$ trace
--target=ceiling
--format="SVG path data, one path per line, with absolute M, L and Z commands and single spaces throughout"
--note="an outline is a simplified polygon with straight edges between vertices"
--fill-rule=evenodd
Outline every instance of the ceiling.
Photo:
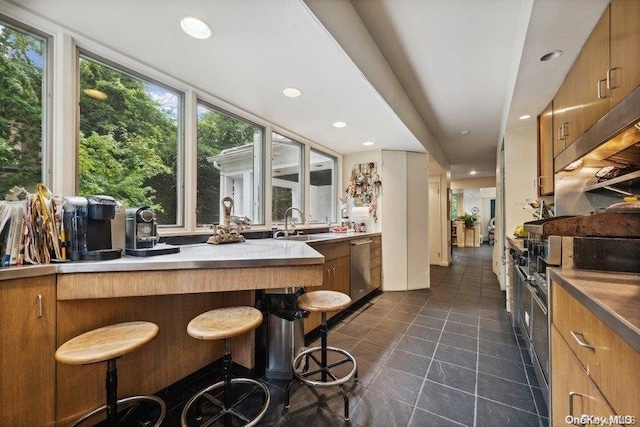
M 53 24 L 50 31 L 60 27 L 73 36 L 82 48 L 94 50 L 117 62 L 124 55 L 141 63 L 144 67 L 170 76 L 180 85 L 196 87 L 196 92 L 211 100 L 212 96 L 251 114 L 256 121 L 269 121 L 291 137 L 302 137 L 343 154 L 374 149 L 428 151 L 445 170 L 450 169 L 452 179 L 469 178 L 472 169 L 478 172 L 476 177 L 495 176 L 496 146 L 507 130 L 536 125 L 535 118 L 549 102 L 607 4 L 608 0 L 208 0 L 154 0 L 91 2 L 84 0 L 0 0 L 0 6 L 15 18 L 35 16 Z M 190 38 L 180 30 L 179 21 L 186 14 L 202 18 L 213 27 L 213 37 L 205 41 Z M 556 48 L 565 53 L 555 61 L 544 63 L 537 58 Z M 280 91 L 287 87 L 297 87 L 304 93 L 298 99 L 285 98 Z M 337 130 L 331 124 L 343 120 L 349 125 Z M 523 113 L 533 116 L 527 121 L 517 120 Z M 373 147 L 362 146 L 364 141 L 374 141 Z

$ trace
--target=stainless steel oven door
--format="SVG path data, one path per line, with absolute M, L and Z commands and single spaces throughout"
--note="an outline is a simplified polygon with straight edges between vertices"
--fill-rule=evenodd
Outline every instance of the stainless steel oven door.
M 527 277 L 522 266 L 517 266 L 515 269 L 518 277 L 516 281 L 519 285 L 517 291 L 519 299 L 519 310 L 520 328 L 525 338 L 527 348 L 530 347 L 532 319 L 533 312 L 532 311 L 532 297 L 527 288 Z
M 533 318 L 531 330 L 531 351 L 532 361 L 541 390 L 547 404 L 549 406 L 548 397 L 549 369 L 549 344 L 548 313 L 547 308 L 543 300 L 539 297 L 535 288 L 528 284 L 528 286 L 532 300 L 532 316 Z

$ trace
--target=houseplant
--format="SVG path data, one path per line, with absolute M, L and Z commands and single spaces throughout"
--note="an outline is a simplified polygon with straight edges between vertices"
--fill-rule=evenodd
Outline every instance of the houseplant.
M 480 215 L 467 213 L 465 211 L 463 218 L 465 225 L 465 227 L 469 228 L 473 227 L 478 220 Z

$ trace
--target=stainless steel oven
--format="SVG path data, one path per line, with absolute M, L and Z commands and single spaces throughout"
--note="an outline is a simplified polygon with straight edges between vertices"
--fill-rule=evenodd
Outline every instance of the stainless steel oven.
M 532 317 L 532 296 L 527 286 L 528 276 L 524 266 L 516 266 L 515 270 L 516 272 L 516 283 L 518 285 L 519 308 L 518 306 L 519 324 L 520 328 L 524 336 L 527 348 L 530 348 Z
M 545 295 L 546 283 L 543 286 L 539 281 L 543 276 L 534 276 L 533 282 L 526 284 L 531 297 L 531 316 L 530 341 L 531 339 L 530 353 L 536 376 L 546 402 L 549 406 L 548 398 L 549 370 L 549 320 L 546 293 Z

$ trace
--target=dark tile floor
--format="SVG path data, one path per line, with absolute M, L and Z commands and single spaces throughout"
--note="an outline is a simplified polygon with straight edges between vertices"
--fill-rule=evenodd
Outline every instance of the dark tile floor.
M 454 261 L 450 267 L 431 266 L 431 289 L 403 292 L 385 292 L 348 311 L 345 317 L 331 329 L 328 340 L 330 345 L 344 348 L 357 358 L 359 381 L 347 383 L 351 412 L 350 423 L 343 421 L 343 401 L 337 388 L 320 389 L 316 392 L 304 386 L 293 390 L 288 414 L 283 415 L 284 390 L 287 382 L 262 378 L 270 389 L 272 401 L 268 412 L 259 425 L 264 426 L 331 426 L 348 425 L 360 427 L 419 426 L 548 426 L 547 412 L 531 363 L 518 330 L 513 329 L 506 312 L 504 295 L 491 268 L 492 247 L 484 245 L 479 248 L 463 248 L 454 250 Z M 179 406 L 174 403 L 163 426 L 179 425 Z M 197 390 L 202 384 L 192 384 L 190 388 Z M 185 389 L 185 396 L 192 392 Z

